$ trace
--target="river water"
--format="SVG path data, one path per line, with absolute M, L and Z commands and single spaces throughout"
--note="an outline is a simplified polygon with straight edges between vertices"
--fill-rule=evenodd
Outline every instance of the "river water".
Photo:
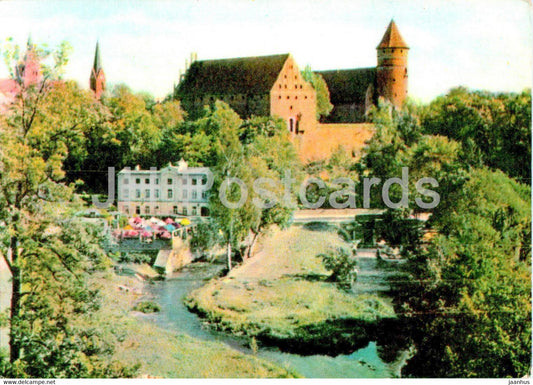
M 162 307 L 160 312 L 140 317 L 147 322 L 152 322 L 165 329 L 187 334 L 198 339 L 222 342 L 246 354 L 253 354 L 246 340 L 223 332 L 213 330 L 195 314 L 189 312 L 183 303 L 183 298 L 191 291 L 201 286 L 220 269 L 222 265 L 192 264 L 173 275 L 164 281 L 158 281 L 153 284 L 147 284 L 145 289 L 146 295 L 144 299 L 149 299 L 158 303 Z M 309 355 L 305 356 L 282 352 L 278 348 L 268 347 L 259 347 L 256 356 L 276 363 L 308 378 L 384 378 L 397 377 L 402 364 L 401 359 L 391 363 L 383 362 L 378 353 L 379 347 L 375 341 L 370 341 L 366 347 L 357 350 L 350 354 L 341 354 L 335 357 L 320 355 Z M 376 285 L 382 285 L 387 272 L 376 267 L 376 260 L 363 255 L 359 262 L 359 276 L 356 290 L 367 291 L 376 289 Z

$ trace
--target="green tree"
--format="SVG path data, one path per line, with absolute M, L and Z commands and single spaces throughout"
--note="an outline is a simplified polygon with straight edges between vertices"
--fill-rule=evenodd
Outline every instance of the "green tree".
M 316 117 L 318 120 L 322 118 L 327 117 L 333 109 L 333 106 L 330 101 L 330 93 L 327 84 L 321 75 L 313 72 L 309 66 L 305 66 L 307 67 L 302 71 L 302 75 L 305 80 L 311 83 L 316 92 L 316 111 L 317 116 Z
M 530 233 L 531 223 L 530 188 L 514 181 L 502 173 L 483 169 L 471 171 L 464 186 L 445 198 L 454 202 L 453 211 L 434 213 L 431 222 L 439 234 L 424 248 L 412 255 L 406 267 L 413 280 L 395 284 L 400 312 L 413 326 L 412 336 L 418 353 L 410 360 L 404 371 L 414 376 L 444 377 L 520 377 L 529 373 L 531 361 L 531 296 Z
M 530 180 L 531 168 L 531 90 L 526 90 L 519 94 L 509 93 L 491 93 L 483 91 L 470 91 L 465 88 L 461 87 L 452 90 L 446 95 L 437 98 L 426 108 L 422 116 L 422 126 L 425 133 L 443 135 L 463 143 L 464 159 L 474 166 L 478 166 L 480 161 L 487 166 L 500 169 L 513 177 L 520 178 L 526 182 Z
M 51 96 L 59 78 L 62 67 L 66 62 L 65 45 L 52 55 L 55 63 L 46 67 L 47 56 L 41 56 L 43 79 L 36 83 L 26 84 L 19 82 L 19 90 L 7 114 L 0 117 L 0 221 L 4 228 L 0 235 L 0 252 L 11 272 L 12 291 L 9 321 L 10 350 L 9 365 L 5 366 L 7 376 L 67 377 L 82 376 L 105 376 L 113 373 L 112 364 L 106 363 L 104 357 L 110 350 L 99 343 L 97 332 L 81 326 L 74 321 L 96 309 L 96 298 L 85 282 L 86 273 L 101 267 L 105 258 L 94 238 L 94 232 L 76 224 L 65 221 L 66 211 L 73 198 L 71 189 L 61 182 L 64 176 L 63 164 L 69 139 L 57 134 L 73 121 L 73 116 L 65 122 L 57 122 L 54 116 L 54 100 Z M 17 49 L 4 46 L 6 58 L 16 60 Z M 56 143 L 48 143 L 49 138 L 55 138 Z M 123 368 L 119 365 L 116 369 L 123 374 Z

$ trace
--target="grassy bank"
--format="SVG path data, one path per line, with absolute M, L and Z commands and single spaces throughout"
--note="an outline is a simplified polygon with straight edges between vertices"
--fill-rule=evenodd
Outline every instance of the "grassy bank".
M 104 297 L 103 306 L 99 315 L 102 324 L 108 332 L 118 336 L 120 342 L 115 348 L 115 353 L 113 358 L 129 364 L 140 363 L 139 375 L 144 376 L 175 378 L 270 377 L 292 377 L 293 375 L 284 369 L 269 362 L 250 355 L 243 354 L 221 343 L 199 340 L 186 335 L 164 330 L 157 326 L 152 325 L 137 318 L 145 316 L 139 313 L 135 314 L 132 309 L 142 295 L 143 283 L 133 277 L 117 276 L 109 273 L 95 280 L 94 284 L 100 287 Z
M 226 277 L 212 281 L 205 286 L 192 292 L 187 301 L 189 308 L 203 315 L 218 328 L 259 338 L 293 350 L 304 349 L 327 353 L 341 343 L 358 344 L 357 340 L 368 340 L 368 328 L 381 319 L 394 317 L 393 309 L 387 299 L 371 294 L 357 295 L 339 290 L 334 284 L 325 281 L 328 275 L 317 255 L 326 251 L 329 247 L 343 245 L 342 241 L 335 232 L 314 231 L 300 227 L 292 227 L 287 230 L 273 232 L 261 242 L 258 254 L 233 271 Z

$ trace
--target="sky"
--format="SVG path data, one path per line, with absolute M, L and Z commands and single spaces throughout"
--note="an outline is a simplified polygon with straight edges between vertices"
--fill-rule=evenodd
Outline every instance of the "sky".
M 0 0 L 0 41 L 12 36 L 22 46 L 30 33 L 34 42 L 55 46 L 65 39 L 74 47 L 64 77 L 77 80 L 83 88 L 87 88 L 94 55 L 95 43 L 99 41 L 102 62 L 108 85 L 126 83 L 133 91 L 147 91 L 159 99 L 171 92 L 191 52 L 197 52 L 198 60 L 291 53 L 302 70 L 307 65 L 316 70 L 368 67 L 376 66 L 376 49 L 390 20 L 394 19 L 404 39 L 410 47 L 409 58 L 409 95 L 425 103 L 457 86 L 493 91 L 519 92 L 532 86 L 532 52 L 531 4 L 524 0 L 234 0 L 212 0 L 78 1 L 74 0 L 18 1 Z M 7 77 L 7 69 L 0 64 L 0 77 Z

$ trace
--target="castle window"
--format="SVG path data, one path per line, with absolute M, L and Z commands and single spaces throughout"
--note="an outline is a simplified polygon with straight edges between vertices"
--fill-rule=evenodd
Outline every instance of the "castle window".
M 285 89 L 287 89 L 287 85 L 286 84 L 284 85 Z
M 280 83 L 279 86 L 280 90 L 282 87 L 282 85 Z
M 136 211 L 135 209 L 136 214 L 140 215 L 141 214 L 141 210 L 140 206 L 136 206 Z
M 281 99 L 282 98 L 280 94 L 278 97 L 278 99 Z
M 284 78 L 287 79 L 287 75 L 284 75 Z
M 295 89 L 298 89 L 298 85 L 296 83 L 295 85 Z
M 307 95 L 303 98 L 307 99 L 308 98 Z
M 295 100 L 299 99 L 298 98 L 298 96 L 295 96 Z
M 300 83 L 300 89 L 304 88 L 303 87 Z
M 293 108 L 292 104 L 290 107 L 290 110 L 294 109 Z
M 297 80 L 297 75 L 296 76 L 295 74 L 294 79 Z
M 290 118 L 289 121 L 289 131 L 292 133 L 294 129 L 294 119 Z
M 145 214 L 150 214 L 150 207 L 149 206 L 145 206 Z
M 290 96 L 287 96 L 287 99 L 290 99 Z

